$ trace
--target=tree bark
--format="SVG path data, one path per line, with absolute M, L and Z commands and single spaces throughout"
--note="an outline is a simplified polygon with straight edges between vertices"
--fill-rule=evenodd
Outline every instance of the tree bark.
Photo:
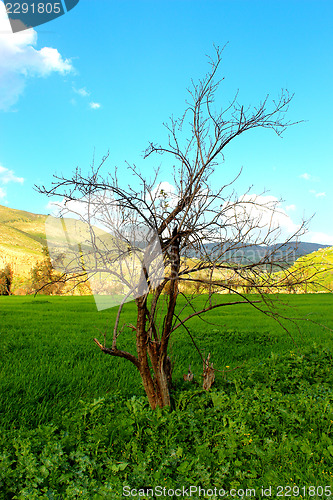
M 151 407 L 154 409 L 158 406 L 162 408 L 171 404 L 169 388 L 171 376 L 171 364 L 166 355 L 166 351 L 161 351 L 161 343 L 152 339 L 149 334 L 146 327 L 147 319 L 146 297 L 141 297 L 136 300 L 138 309 L 136 332 L 137 332 L 137 350 L 139 365 L 139 369 L 144 389 L 147 395 Z M 149 364 L 148 355 L 151 363 L 151 368 Z

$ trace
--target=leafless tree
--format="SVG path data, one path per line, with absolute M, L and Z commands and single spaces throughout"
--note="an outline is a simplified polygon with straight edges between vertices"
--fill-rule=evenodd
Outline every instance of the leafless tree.
M 62 206 L 69 209 L 78 200 L 84 200 L 88 210 L 76 213 L 88 227 L 90 245 L 76 244 L 80 251 L 63 262 L 67 280 L 74 273 L 83 277 L 107 275 L 120 285 L 125 283 L 127 292 L 119 305 L 111 345 L 107 346 L 95 338 L 96 343 L 104 353 L 129 360 L 139 371 L 151 408 L 169 406 L 172 365 L 168 353 L 170 338 L 180 328 L 184 328 L 194 343 L 189 325 L 192 318 L 201 316 L 214 309 L 241 304 L 245 307 L 251 306 L 279 320 L 272 294 L 302 283 L 301 274 L 293 276 L 286 265 L 288 244 L 304 232 L 306 225 L 303 221 L 288 239 L 278 245 L 280 230 L 275 221 L 279 208 L 278 200 L 249 192 L 238 197 L 232 187 L 237 178 L 216 189 L 212 186 L 211 176 L 224 160 L 224 150 L 228 144 L 246 131 L 256 128 L 272 129 L 279 137 L 291 123 L 286 120 L 286 113 L 293 96 L 283 89 L 277 101 L 271 101 L 267 95 L 257 107 L 245 108 L 238 103 L 238 95 L 224 108 L 217 112 L 214 108 L 214 98 L 221 81 L 215 80 L 220 64 L 223 49 L 216 48 L 214 58 L 209 60 L 210 68 L 205 77 L 197 83 L 192 83 L 185 112 L 181 119 L 171 119 L 167 126 L 169 142 L 164 146 L 151 142 L 145 153 L 145 158 L 158 154 L 167 156 L 173 165 L 173 189 L 161 184 L 160 171 L 156 169 L 152 178 L 148 179 L 134 166 L 128 166 L 129 171 L 135 178 L 130 186 L 117 171 L 103 175 L 101 171 L 105 166 L 106 156 L 97 168 L 94 164 L 86 175 L 78 168 L 71 177 L 55 176 L 51 187 L 38 187 L 40 193 L 63 198 Z M 119 347 L 122 328 L 121 316 L 124 304 L 130 297 L 135 298 L 137 310 L 136 325 L 130 325 L 136 336 L 136 353 L 127 352 Z M 129 267 L 125 273 L 126 254 L 136 253 L 141 264 L 140 279 L 131 280 Z M 152 273 L 152 248 L 159 248 L 162 260 L 163 274 Z M 212 364 L 200 354 L 206 371 L 214 379 Z M 141 227 L 140 236 L 130 237 L 131 230 Z M 177 307 L 177 300 L 181 295 L 186 307 Z M 100 235 L 112 233 L 112 251 L 108 238 Z M 93 265 L 86 264 L 93 254 Z M 306 280 L 314 279 L 315 272 Z M 147 244 L 139 245 L 145 239 Z

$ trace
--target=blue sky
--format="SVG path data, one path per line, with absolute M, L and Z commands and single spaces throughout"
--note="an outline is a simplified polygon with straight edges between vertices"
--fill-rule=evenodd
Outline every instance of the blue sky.
M 253 184 L 253 192 L 259 194 L 266 188 L 271 196 L 284 199 L 281 207 L 288 215 L 290 223 L 297 224 L 303 216 L 315 215 L 305 240 L 333 245 L 332 203 L 333 193 L 332 143 L 333 81 L 332 49 L 333 45 L 333 5 L 330 0 L 300 1 L 177 0 L 137 1 L 82 0 L 68 14 L 32 30 L 11 34 L 3 4 L 0 0 L 0 204 L 39 213 L 48 213 L 47 199 L 33 190 L 33 184 L 50 184 L 53 172 L 70 174 L 76 166 L 87 169 L 95 153 L 96 162 L 109 150 L 108 167 L 117 166 L 125 180 L 128 176 L 125 161 L 133 162 L 149 175 L 152 163 L 143 160 L 142 153 L 149 141 L 165 142 L 167 136 L 162 124 L 171 115 L 182 115 L 189 80 L 201 78 L 208 69 L 206 54 L 213 55 L 213 44 L 223 46 L 227 41 L 219 76 L 225 78 L 216 97 L 216 105 L 228 103 L 238 88 L 240 103 L 256 105 L 268 92 L 273 99 L 283 87 L 296 94 L 289 111 L 290 120 L 307 120 L 288 129 L 282 139 L 269 130 L 251 130 L 225 148 L 225 161 L 215 169 L 214 184 L 226 184 L 243 166 L 243 173 L 235 187 L 240 196 Z M 163 166 L 163 156 L 155 159 L 162 164 L 162 180 L 169 181 L 168 165 Z

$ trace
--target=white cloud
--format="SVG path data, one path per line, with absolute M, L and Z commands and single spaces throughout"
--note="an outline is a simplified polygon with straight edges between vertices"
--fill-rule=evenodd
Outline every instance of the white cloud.
M 76 88 L 74 85 L 72 88 L 75 93 L 76 94 L 83 98 L 86 98 L 90 96 L 91 94 L 90 90 L 89 92 L 85 87 L 80 88 Z M 93 110 L 96 110 L 101 108 L 101 104 L 97 102 L 93 101 L 90 101 L 89 104 L 89 108 Z M 72 99 L 71 102 L 74 105 L 78 104 L 77 103 L 75 99 Z
M 309 231 L 306 235 L 306 236 L 302 238 L 304 241 L 308 241 L 314 243 L 324 244 L 329 245 L 333 245 L 333 235 L 330 235 L 326 233 Z
M 46 204 L 45 208 L 48 212 L 49 213 L 55 217 L 58 216 L 58 215 L 60 211 L 59 204 L 59 202 L 55 202 L 51 201 Z
M 96 109 L 97 109 L 101 108 L 101 104 L 96 102 L 90 102 L 89 104 L 90 108 L 95 110 Z
M 287 206 L 286 207 L 286 211 L 292 211 L 296 210 L 296 205 L 292 204 Z
M 87 215 L 87 204 L 84 198 L 81 202 L 81 200 L 65 202 L 65 198 L 57 201 L 49 201 L 46 206 L 46 209 L 50 212 L 52 216 L 57 217 L 63 216 L 63 214 L 70 213 L 70 216 L 74 218 L 79 218 L 86 219 Z
M 309 180 L 311 179 L 311 175 L 307 173 L 304 173 L 299 176 L 299 177 L 305 180 Z
M 7 184 L 12 182 L 15 183 L 23 184 L 25 178 L 16 176 L 13 170 L 11 170 L 0 165 L 0 183 L 2 187 L 0 185 L 0 201 L 3 203 L 7 204 L 8 202 L 6 198 L 7 194 L 7 190 L 6 189 L 3 185 L 7 185 Z
M 111 192 L 102 191 L 90 196 L 86 196 L 76 200 L 67 200 L 63 198 L 57 201 L 50 201 L 46 206 L 52 217 L 68 217 L 81 220 L 87 222 L 108 232 L 110 229 L 107 224 L 110 217 L 114 224 L 116 226 L 120 219 L 118 212 L 118 208 L 115 205 L 114 198 Z M 109 215 L 112 211 L 112 217 Z
M 283 209 L 278 198 L 268 195 L 258 195 L 254 194 L 245 194 L 241 196 L 234 202 L 229 201 L 224 204 L 224 216 L 232 232 L 244 234 L 253 241 L 257 238 L 264 240 L 265 236 L 271 235 L 272 237 L 276 236 L 279 242 L 291 236 L 299 230 L 300 225 L 295 224 L 289 215 Z M 232 239 L 233 235 L 227 235 Z
M 161 182 L 152 190 L 152 194 L 153 198 L 155 196 L 160 197 L 164 192 L 166 195 L 170 195 L 174 193 L 175 191 L 175 186 L 171 185 L 169 182 L 165 181 Z
M 76 89 L 74 86 L 73 89 L 74 92 L 82 97 L 86 97 L 90 95 L 90 92 L 85 89 L 87 88 L 82 88 Z
M 13 171 L 6 168 L 0 165 L 0 182 L 3 184 L 7 184 L 10 182 L 21 183 L 21 185 L 24 181 L 24 178 L 16 176 Z
M 315 192 L 317 191 L 312 189 L 308 191 L 310 192 L 309 193 L 316 195 L 314 196 L 318 198 L 319 197 L 324 197 L 326 196 L 326 192 Z
M 177 205 L 178 201 L 178 197 L 175 193 L 175 186 L 166 181 L 162 181 L 152 190 L 151 194 L 153 199 L 159 200 L 164 204 L 166 204 L 168 208 L 173 208 Z
M 24 90 L 27 79 L 31 77 L 46 77 L 55 72 L 61 74 L 65 74 L 73 70 L 73 67 L 70 60 L 63 58 L 56 48 L 44 47 L 38 50 L 34 47 L 37 42 L 37 31 L 30 29 L 13 34 L 10 25 L 6 12 L 4 4 L 0 1 L 0 110 L 7 111 L 16 103 Z

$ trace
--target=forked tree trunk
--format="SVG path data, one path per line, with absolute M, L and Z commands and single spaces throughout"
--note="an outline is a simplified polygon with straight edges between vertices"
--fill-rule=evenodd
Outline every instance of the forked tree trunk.
M 136 332 L 138 368 L 140 373 L 144 388 L 151 406 L 154 410 L 157 406 L 162 407 L 171 405 L 170 395 L 171 375 L 171 363 L 166 353 L 167 345 L 163 349 L 161 341 L 153 340 L 147 331 L 147 318 L 146 297 L 141 297 L 136 300 L 138 310 Z
M 157 335 L 154 320 L 147 326 L 147 321 L 152 312 L 149 312 L 147 306 L 147 295 L 143 295 L 136 299 L 137 311 L 136 339 L 137 347 L 137 356 L 139 364 L 139 370 L 145 391 L 147 395 L 150 405 L 154 409 L 157 407 L 171 406 L 170 390 L 172 379 L 172 368 L 170 359 L 167 354 L 168 346 L 174 315 L 178 292 L 178 285 L 180 261 L 179 252 L 180 237 L 178 235 L 177 228 L 175 227 L 172 234 L 172 241 L 170 253 L 171 275 L 170 286 L 168 292 L 169 300 L 162 333 L 159 339 Z M 143 270 L 148 279 L 147 269 Z
M 149 349 L 153 372 L 153 376 L 150 370 L 139 370 L 142 379 L 143 385 L 151 407 L 154 409 L 158 406 L 161 408 L 165 406 L 170 406 L 171 404 L 170 394 L 171 376 L 171 364 L 169 358 L 162 355 L 158 355 L 155 351 L 153 354 L 152 349 Z
M 147 342 L 137 347 L 140 352 L 140 356 L 136 357 L 129 353 L 115 348 L 109 348 L 101 344 L 95 337 L 94 341 L 103 352 L 112 356 L 125 358 L 133 363 L 139 371 L 146 394 L 151 408 L 162 407 L 171 405 L 170 392 L 172 376 L 172 366 L 169 356 L 159 354 L 160 347 L 159 345 L 151 344 L 149 348 L 149 356 L 152 367 L 148 364 L 147 347 Z
M 154 315 L 156 303 L 149 311 L 147 300 L 146 284 L 149 278 L 146 268 L 143 268 L 144 279 L 139 283 L 136 301 L 137 311 L 137 319 L 136 326 L 128 325 L 136 332 L 136 344 L 137 356 L 121 350 L 117 349 L 117 330 L 122 304 L 119 309 L 114 329 L 112 348 L 104 347 L 96 338 L 94 341 L 102 351 L 113 356 L 122 357 L 132 362 L 139 371 L 146 394 L 151 408 L 171 406 L 170 390 L 172 382 L 172 367 L 170 359 L 167 353 L 178 294 L 178 288 L 180 261 L 179 251 L 180 239 L 175 226 L 172 235 L 172 242 L 169 256 L 170 260 L 171 276 L 168 294 L 168 304 L 160 337 L 157 332 Z M 155 298 L 159 296 L 165 285 L 164 282 L 162 288 L 155 290 Z

